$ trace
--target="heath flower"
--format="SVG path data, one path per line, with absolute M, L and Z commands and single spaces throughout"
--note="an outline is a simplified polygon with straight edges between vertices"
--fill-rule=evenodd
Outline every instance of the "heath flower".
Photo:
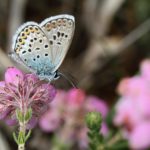
M 30 107 L 32 110 L 32 117 L 30 121 L 29 120 L 29 124 L 30 128 L 35 122 L 38 117 L 44 112 L 45 112 L 48 107 L 48 104 L 54 99 L 56 92 L 55 88 L 52 85 L 44 83 L 41 82 L 36 75 L 32 74 L 25 74 L 18 69 L 14 67 L 9 67 L 5 73 L 5 80 L 0 82 L 0 119 L 4 119 L 8 124 L 12 125 L 16 123 L 17 122 L 16 117 L 16 111 L 17 109 L 23 113 L 24 115 Z

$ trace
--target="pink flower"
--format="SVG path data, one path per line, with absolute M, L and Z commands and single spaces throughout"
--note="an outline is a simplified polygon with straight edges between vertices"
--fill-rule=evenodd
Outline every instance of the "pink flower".
M 47 132 L 51 132 L 59 128 L 61 124 L 61 120 L 60 117 L 61 117 L 58 111 L 57 113 L 57 110 L 51 110 L 51 109 L 47 111 L 41 118 L 39 123 L 40 125 L 41 128 L 42 126 L 43 131 Z M 45 119 L 46 118 L 48 119 Z
M 87 96 L 86 107 L 88 112 L 92 111 L 96 111 L 101 113 L 103 117 L 107 117 L 106 116 L 108 112 L 108 107 L 104 101 L 95 96 L 89 96 L 88 98 Z
M 48 132 L 52 132 L 56 130 L 62 125 L 62 121 L 64 117 L 65 113 L 65 107 L 67 103 L 66 100 L 67 102 L 66 96 L 66 92 L 61 90 L 59 90 L 58 89 L 57 94 L 54 101 L 52 101 L 49 107 L 48 111 L 45 112 L 41 117 L 39 121 L 39 124 L 43 131 Z
M 114 118 L 114 122 L 116 126 L 121 126 L 121 128 L 123 132 L 124 137 L 128 139 L 131 148 L 136 149 L 145 149 L 149 147 L 150 145 L 150 94 L 150 60 L 146 60 L 142 62 L 140 70 L 141 71 L 137 77 L 137 75 L 133 77 L 125 79 L 123 79 L 120 83 L 118 87 L 118 93 L 119 93 L 121 97 L 115 107 L 116 113 Z
M 68 91 L 67 95 L 68 105 L 72 108 L 81 107 L 79 106 L 83 105 L 85 98 L 85 94 L 82 90 L 78 89 L 72 89 Z
M 87 148 L 88 144 L 87 129 L 84 118 L 86 113 L 90 111 L 95 111 L 101 112 L 105 120 L 105 118 L 108 112 L 108 107 L 103 100 L 100 99 L 94 96 L 86 96 L 86 95 L 83 90 L 79 89 L 72 89 L 67 92 L 66 91 L 58 90 L 57 94 L 54 100 L 51 104 L 49 110 L 40 118 L 39 123 L 40 126 L 42 130 L 47 132 L 51 132 L 55 131 L 59 137 L 59 140 L 63 142 L 65 141 L 69 141 L 71 140 L 74 144 L 78 142 L 78 146 L 82 149 Z M 106 123 L 102 122 L 102 127 L 100 132 L 105 135 L 107 135 L 108 131 L 108 127 L 107 127 Z M 62 137 L 63 139 L 60 138 Z
M 129 138 L 129 143 L 131 147 L 131 148 L 136 149 L 145 149 L 149 147 L 150 147 L 150 121 L 148 122 L 144 122 L 136 126 L 132 132 L 130 134 L 128 138 Z
M 148 86 L 147 83 L 147 81 L 143 78 L 140 77 L 142 76 L 133 76 L 135 77 L 123 79 L 120 83 L 118 87 L 118 93 L 121 95 L 132 97 L 133 97 L 133 99 L 136 97 L 140 96 L 141 94 L 145 94 L 149 93 L 149 90 L 147 86 Z
M 5 81 L 1 81 L 0 84 L 0 117 L 1 119 L 5 119 L 6 123 L 12 124 L 16 123 L 16 117 L 15 113 L 16 109 L 19 109 L 22 113 L 26 113 L 29 108 L 33 109 L 32 110 L 32 118 L 36 118 L 42 114 L 47 109 L 48 103 L 52 101 L 56 93 L 54 87 L 49 84 L 42 84 L 35 74 L 25 74 L 21 72 L 21 71 L 14 67 L 9 67 L 11 68 L 8 68 L 5 74 Z
M 138 113 L 138 109 L 135 103 L 130 99 L 128 99 L 123 97 L 120 99 L 119 100 L 115 108 L 116 112 L 116 114 L 114 118 L 114 121 L 115 125 L 119 126 L 120 124 L 120 126 L 123 125 L 125 126 L 127 130 L 132 130 L 134 126 L 140 122 L 141 121 L 141 117 L 139 111 Z
M 141 74 L 142 77 L 148 81 L 150 81 L 150 60 L 149 59 L 145 59 L 147 60 L 144 60 L 141 64 L 140 68 Z
M 128 92 L 128 86 L 130 79 L 131 78 L 125 78 L 121 80 L 118 86 L 117 90 L 118 94 L 122 95 L 122 94 L 126 95 Z

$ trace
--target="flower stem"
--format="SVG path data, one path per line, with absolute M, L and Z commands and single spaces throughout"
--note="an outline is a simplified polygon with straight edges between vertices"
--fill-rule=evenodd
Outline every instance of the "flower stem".
M 23 136 L 24 138 L 26 134 L 26 124 L 24 120 L 23 122 L 18 123 L 20 124 L 19 134 L 20 132 Z M 25 143 L 26 141 L 22 139 L 22 142 L 18 144 L 18 150 L 25 150 Z
M 21 144 L 19 145 L 18 146 L 18 150 L 25 150 L 25 144 Z
M 31 131 L 30 129 L 27 133 L 27 127 L 26 127 L 28 123 L 32 116 L 32 109 L 28 109 L 26 113 L 21 112 L 23 111 L 17 110 L 16 111 L 16 116 L 19 123 L 19 134 L 17 135 L 14 133 L 13 132 L 14 139 L 18 145 L 18 150 L 25 150 L 25 144 L 29 137 L 30 137 Z

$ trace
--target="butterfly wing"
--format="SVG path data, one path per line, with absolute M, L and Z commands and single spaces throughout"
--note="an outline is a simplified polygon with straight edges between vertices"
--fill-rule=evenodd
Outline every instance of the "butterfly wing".
M 20 27 L 14 37 L 13 42 L 13 54 L 17 55 L 14 57 L 16 58 L 32 70 L 39 75 L 44 76 L 45 74 L 48 75 L 54 70 L 54 67 L 52 63 L 51 57 L 48 57 L 52 55 L 51 52 L 51 46 L 49 43 L 49 41 L 45 34 L 41 29 L 37 23 L 31 22 L 27 22 L 29 23 L 26 23 Z
M 55 67 L 53 71 L 54 72 L 56 71 L 61 64 L 69 48 L 74 33 L 75 25 L 74 17 L 70 15 L 59 15 L 57 16 L 51 17 L 44 20 L 40 25 L 41 28 L 45 33 L 49 40 L 49 42 L 51 46 L 51 56 L 52 62 Z

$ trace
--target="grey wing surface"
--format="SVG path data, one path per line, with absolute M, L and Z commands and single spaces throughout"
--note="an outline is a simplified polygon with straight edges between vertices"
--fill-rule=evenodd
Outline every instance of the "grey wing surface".
M 71 43 L 72 39 L 74 33 L 75 25 L 74 17 L 70 15 L 60 15 L 56 16 L 48 18 L 41 23 L 40 26 L 45 33 L 48 39 L 51 46 L 51 53 L 52 63 L 54 67 L 55 65 L 53 72 L 54 72 L 58 69 L 65 57 Z
M 35 72 L 40 75 L 43 75 L 51 73 L 54 68 L 54 67 L 52 64 L 51 53 L 50 55 L 51 49 L 51 44 L 50 46 L 49 41 L 47 38 L 45 34 L 41 29 L 37 23 L 31 22 L 27 22 L 19 28 L 13 40 L 13 52 L 19 60 L 20 61 L 28 67 Z

